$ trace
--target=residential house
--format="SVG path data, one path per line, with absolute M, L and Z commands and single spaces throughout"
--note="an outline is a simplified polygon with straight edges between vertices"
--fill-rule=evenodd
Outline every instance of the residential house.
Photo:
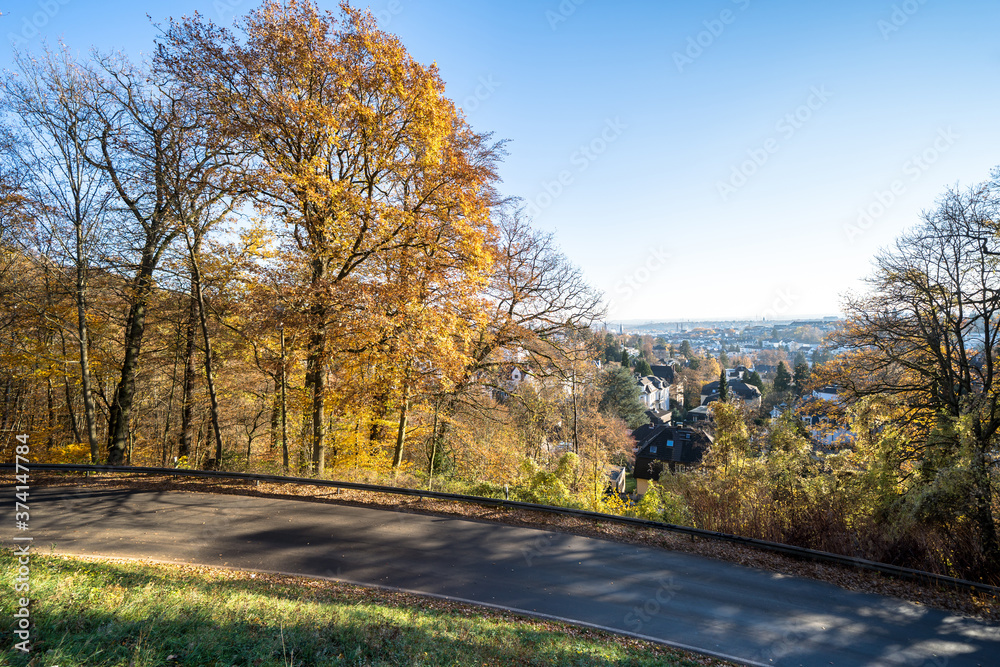
M 661 379 L 667 384 L 668 396 L 673 397 L 674 403 L 679 405 L 683 403 L 684 389 L 684 384 L 679 375 L 674 364 L 650 366 L 654 376 Z M 669 409 L 669 405 L 665 406 Z
M 670 385 L 660 378 L 653 376 L 644 376 L 637 379 L 641 394 L 641 399 L 647 409 L 646 413 L 653 424 L 666 424 L 671 421 L 672 413 L 670 403 Z
M 690 466 L 698 464 L 712 443 L 712 439 L 702 431 L 684 427 L 659 426 L 648 428 L 640 434 L 641 440 L 638 445 L 633 474 L 637 481 L 636 494 L 641 497 L 647 491 L 650 480 L 658 480 L 664 468 L 674 472 L 678 466 Z
M 825 385 L 827 386 L 812 390 L 812 397 L 828 401 L 837 401 L 839 389 L 837 385 Z
M 731 398 L 735 398 L 741 400 L 748 406 L 752 408 L 756 408 L 760 406 L 761 400 L 761 392 L 756 386 L 748 384 L 741 380 L 734 380 L 732 381 L 727 381 L 728 391 Z M 714 401 L 719 400 L 719 394 L 720 382 L 717 381 L 704 385 L 701 390 L 701 405 L 706 405 Z

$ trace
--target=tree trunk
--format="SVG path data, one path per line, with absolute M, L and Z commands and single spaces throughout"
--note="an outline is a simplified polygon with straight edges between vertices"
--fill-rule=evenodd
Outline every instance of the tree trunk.
M 88 443 L 90 448 L 92 464 L 98 464 L 100 457 L 96 420 L 96 407 L 93 394 L 93 385 L 89 363 L 89 328 L 86 317 L 87 301 L 87 292 L 86 269 L 83 254 L 84 239 L 82 225 L 76 223 L 75 228 L 76 271 L 75 296 L 77 315 L 77 337 L 79 345 L 79 355 L 83 400 Z
M 144 249 L 139 271 L 133 285 L 134 292 L 125 332 L 125 355 L 122 365 L 120 377 L 111 406 L 109 422 L 108 449 L 108 464 L 113 465 L 123 465 L 129 440 L 129 428 L 135 392 L 135 375 L 138 365 L 140 350 L 145 328 L 145 322 L 148 299 L 153 287 L 152 275 L 155 263 L 154 248 L 150 242 Z
M 401 407 L 396 441 L 392 466 L 394 470 L 398 470 L 402 462 L 404 449 L 407 422 L 409 405 L 409 389 L 408 385 L 404 385 L 404 391 L 403 402 Z
M 440 401 L 436 401 L 434 415 L 433 419 L 431 437 L 431 448 L 429 456 L 428 477 L 428 489 L 433 491 L 433 480 L 434 466 L 437 449 L 437 433 L 440 405 Z
M 169 443 L 169 436 L 170 424 L 172 413 L 173 397 L 175 392 L 177 376 L 177 366 L 180 355 L 180 323 L 178 323 L 178 330 L 175 339 L 175 353 L 171 379 L 171 387 L 168 396 L 168 400 L 163 435 L 161 441 L 161 465 L 166 468 L 169 458 L 169 452 L 172 447 Z
M 69 362 L 64 362 L 63 371 L 63 387 L 67 407 L 69 424 L 74 443 L 81 443 L 82 441 L 76 414 L 73 405 L 73 398 L 69 383 L 69 375 L 65 364 Z M 62 353 L 65 360 L 68 356 L 64 330 L 60 329 L 60 334 Z
M 283 460 L 283 468 L 286 475 L 288 474 L 290 462 L 287 435 L 287 413 L 286 390 L 286 352 L 283 326 L 280 331 L 281 359 L 281 374 L 280 379 L 281 383 L 280 392 L 281 408 L 280 408 L 282 452 Z
M 191 457 L 193 451 L 194 431 L 193 409 L 194 399 L 194 383 L 196 375 L 195 358 L 196 344 L 195 346 L 198 302 L 194 298 L 190 298 L 189 307 L 189 314 L 186 331 L 185 363 L 182 390 L 182 423 L 178 449 L 178 458 Z
M 47 420 L 47 428 L 46 451 L 50 453 L 55 441 L 54 437 L 55 425 L 56 420 L 51 376 L 46 376 L 46 383 Z
M 325 468 L 325 444 L 326 424 L 325 413 L 326 365 L 326 329 L 325 325 L 326 309 L 320 305 L 312 309 L 317 328 L 311 338 L 307 362 L 306 387 L 307 393 L 312 399 L 312 468 L 316 475 L 323 475 Z
M 203 338 L 206 381 L 209 389 L 211 419 L 216 445 L 215 457 L 217 469 L 221 469 L 223 442 L 219 422 L 219 410 L 217 393 L 215 389 L 211 340 L 208 333 L 206 311 L 201 279 L 200 267 L 198 261 L 198 254 L 200 243 L 200 237 L 198 237 L 193 246 L 189 245 L 190 257 L 192 264 L 192 285 L 197 304 L 198 315 Z

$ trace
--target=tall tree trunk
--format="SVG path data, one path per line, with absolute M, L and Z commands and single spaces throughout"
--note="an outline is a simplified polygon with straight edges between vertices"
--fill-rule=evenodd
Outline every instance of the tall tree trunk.
M 392 465 L 394 470 L 398 470 L 402 462 L 403 457 L 410 399 L 410 394 L 408 381 L 404 386 L 403 402 L 400 411 L 399 421 Z
M 171 378 L 171 385 L 169 393 L 163 433 L 161 440 L 161 465 L 165 468 L 168 462 L 170 450 L 172 446 L 169 441 L 170 421 L 171 423 L 173 399 L 177 382 L 177 367 L 180 356 L 180 322 L 178 322 L 177 334 L 175 337 L 175 352 Z
M 193 245 L 189 244 L 189 252 L 192 265 L 192 284 L 194 295 L 197 301 L 198 316 L 203 338 L 205 371 L 210 399 L 210 409 L 212 426 L 216 443 L 215 459 L 217 469 L 221 467 L 223 444 L 219 422 L 219 412 L 218 399 L 214 381 L 213 362 L 211 340 L 208 332 L 206 311 L 199 264 L 198 259 L 201 237 L 197 236 Z
M 122 364 L 120 377 L 111 406 L 109 422 L 108 449 L 108 464 L 121 466 L 124 462 L 129 439 L 129 430 L 135 391 L 135 375 L 138 364 L 142 340 L 144 335 L 147 303 L 153 287 L 152 275 L 155 263 L 155 249 L 150 241 L 144 249 L 137 278 L 133 282 L 133 295 L 125 332 L 125 356 Z
M 66 369 L 66 365 L 64 362 L 63 373 L 63 385 L 68 414 L 68 419 L 74 443 L 78 443 L 82 442 L 76 415 L 73 405 L 73 400 L 72 393 L 69 382 L 69 375 Z M 66 359 L 68 356 L 64 330 L 60 329 L 60 335 L 63 358 Z
M 311 430 L 312 440 L 312 467 L 317 475 L 323 474 L 325 467 L 325 403 L 324 398 L 326 386 L 324 355 L 310 350 L 309 371 L 307 375 L 307 389 L 312 398 Z M 326 336 L 318 335 L 317 334 L 314 338 L 314 345 L 321 346 Z
M 178 447 L 178 457 L 191 457 L 193 452 L 194 438 L 194 422 L 193 417 L 194 395 L 194 385 L 196 374 L 195 358 L 196 346 L 196 329 L 198 318 L 197 312 L 198 306 L 197 300 L 192 297 L 189 302 L 189 313 L 185 336 L 186 341 L 185 354 L 185 363 L 182 387 L 182 424 Z
M 284 332 L 283 325 L 280 330 L 281 361 L 280 388 L 281 412 L 281 435 L 282 445 L 283 467 L 285 474 L 288 474 L 290 462 L 287 435 L 287 413 L 286 390 L 286 353 Z
M 434 466 L 434 461 L 437 450 L 437 433 L 440 402 L 435 407 L 432 425 L 431 440 L 431 449 L 429 454 L 428 477 L 428 488 L 432 489 Z
M 311 395 L 312 405 L 312 468 L 317 475 L 322 475 L 325 470 L 325 440 L 326 430 L 325 407 L 326 373 L 326 349 L 327 343 L 326 326 L 327 308 L 318 304 L 313 306 L 312 313 L 315 330 L 311 337 L 307 362 L 308 371 L 305 380 L 307 395 Z M 314 283 L 319 283 L 322 278 L 322 269 L 314 269 Z
M 88 444 L 90 448 L 92 465 L 100 461 L 100 455 L 96 421 L 96 408 L 93 392 L 93 385 L 89 361 L 89 328 L 86 317 L 87 307 L 87 271 L 83 252 L 84 244 L 82 220 L 75 225 L 75 247 L 76 257 L 75 296 L 77 315 L 77 337 L 79 345 L 79 358 L 83 400 Z
M 46 451 L 51 451 L 55 441 L 54 434 L 56 420 L 51 376 L 46 376 L 47 424 Z
M 278 446 L 280 435 L 281 405 L 280 396 L 280 388 L 276 382 L 274 387 L 274 391 L 271 398 L 270 435 L 269 455 L 273 455 Z

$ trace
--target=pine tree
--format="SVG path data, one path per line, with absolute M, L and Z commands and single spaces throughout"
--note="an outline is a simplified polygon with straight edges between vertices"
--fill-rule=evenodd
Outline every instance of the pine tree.
M 774 383 L 774 389 L 778 392 L 784 392 L 789 390 L 792 381 L 792 377 L 783 361 L 781 361 L 778 366 Z
M 719 400 L 724 403 L 728 401 L 729 390 L 728 385 L 726 370 L 723 368 L 720 373 L 719 390 Z

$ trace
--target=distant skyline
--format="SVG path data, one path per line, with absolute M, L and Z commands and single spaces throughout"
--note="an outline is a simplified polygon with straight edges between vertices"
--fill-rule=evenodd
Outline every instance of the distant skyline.
M 871 272 L 871 257 L 914 223 L 948 185 L 982 182 L 1000 162 L 1000 41 L 1000 6 L 996 2 L 911 0 L 810 3 L 715 0 L 711 2 L 485 1 L 373 0 L 352 5 L 369 8 L 419 62 L 438 64 L 450 97 L 462 106 L 473 128 L 507 140 L 508 156 L 501 168 L 503 194 L 522 197 L 538 228 L 553 232 L 563 251 L 614 304 L 607 320 L 783 319 L 841 312 L 839 297 Z M 7 42 L 33 51 L 62 39 L 76 51 L 121 49 L 133 57 L 151 50 L 156 31 L 145 15 L 159 22 L 196 11 L 224 25 L 258 4 L 249 0 L 165 0 L 136 4 L 131 0 L 0 0 L 0 32 Z M 0 55 L 4 68 L 11 62 L 9 46 Z M 336 2 L 323 0 L 318 5 L 336 11 Z

